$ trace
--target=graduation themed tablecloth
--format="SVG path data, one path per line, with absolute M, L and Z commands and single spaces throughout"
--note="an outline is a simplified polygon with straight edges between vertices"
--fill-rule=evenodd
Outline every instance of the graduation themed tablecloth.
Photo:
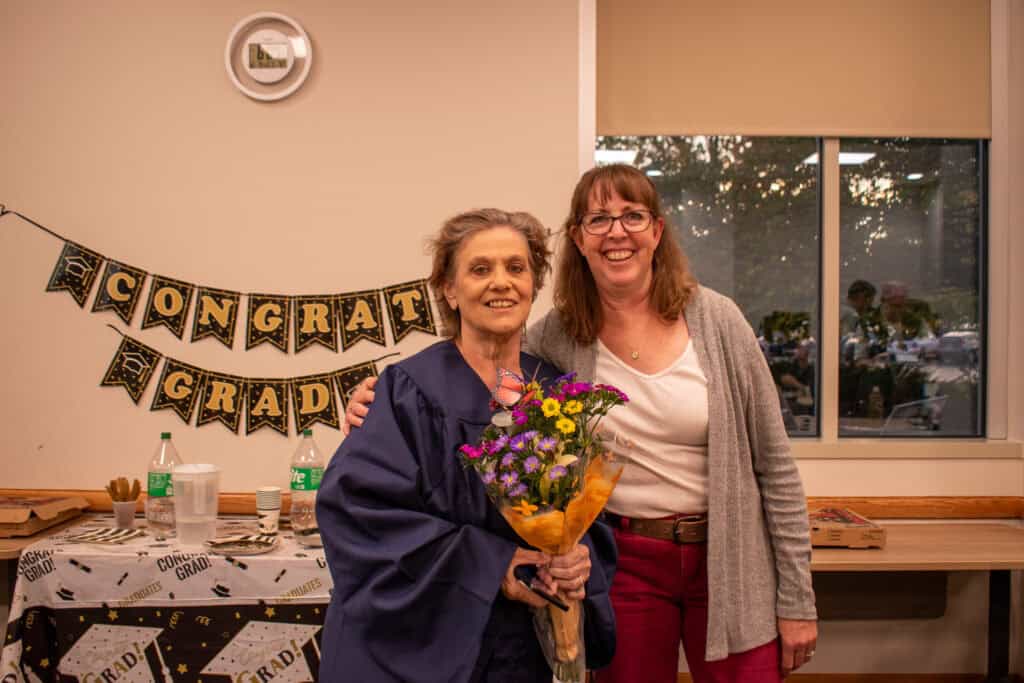
M 274 551 L 260 555 L 226 556 L 178 545 L 174 539 L 159 540 L 150 532 L 117 545 L 72 543 L 69 538 L 87 531 L 113 528 L 113 517 L 101 514 L 26 548 L 21 557 L 0 664 L 0 683 L 55 681 L 111 683 L 115 681 L 228 681 L 250 683 L 317 681 L 320 633 L 332 584 L 322 549 L 303 548 L 286 530 Z M 217 535 L 255 532 L 255 520 L 220 520 Z

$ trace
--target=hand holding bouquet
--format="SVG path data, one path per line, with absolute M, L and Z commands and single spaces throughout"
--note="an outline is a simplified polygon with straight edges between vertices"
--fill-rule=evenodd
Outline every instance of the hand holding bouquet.
M 526 384 L 507 371 L 500 371 L 495 398 L 499 410 L 477 445 L 467 444 L 460 447 L 460 458 L 480 475 L 490 497 L 519 536 L 529 544 L 551 555 L 563 555 L 576 546 L 602 509 L 623 470 L 599 435 L 598 424 L 611 408 L 628 402 L 624 393 L 609 385 L 574 382 L 574 373 L 560 377 L 546 393 L 536 381 Z M 535 620 L 547 657 L 557 678 L 563 682 L 581 681 L 585 669 L 579 601 L 562 598 L 570 607 L 566 613 L 553 606 L 535 614 Z M 543 642 L 548 634 L 552 642 Z

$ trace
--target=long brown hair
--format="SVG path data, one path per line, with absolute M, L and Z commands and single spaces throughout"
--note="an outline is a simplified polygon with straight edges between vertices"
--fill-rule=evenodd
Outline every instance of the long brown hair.
M 487 229 L 507 226 L 522 234 L 528 243 L 529 264 L 533 279 L 533 300 L 543 286 L 547 272 L 551 269 L 549 262 L 550 251 L 546 244 L 547 232 L 538 219 L 526 212 L 510 212 L 499 209 L 486 208 L 467 211 L 448 219 L 442 226 L 437 235 L 428 241 L 428 249 L 433 255 L 432 271 L 428 279 L 442 323 L 442 333 L 449 338 L 459 338 L 461 319 L 459 311 L 450 306 L 444 294 L 445 284 L 453 279 L 456 255 L 464 240 L 471 235 Z
M 634 167 L 622 163 L 592 168 L 580 178 L 573 193 L 569 214 L 563 225 L 562 242 L 555 274 L 554 305 L 568 334 L 580 345 L 593 344 L 603 325 L 603 314 L 596 282 L 587 262 L 573 240 L 579 233 L 592 193 L 603 202 L 608 200 L 613 192 L 627 201 L 642 204 L 652 213 L 653 220 L 664 219 L 659 196 L 653 184 L 645 174 Z M 650 296 L 651 307 L 667 322 L 680 317 L 697 288 L 697 280 L 690 270 L 687 259 L 667 223 L 652 260 L 653 275 Z

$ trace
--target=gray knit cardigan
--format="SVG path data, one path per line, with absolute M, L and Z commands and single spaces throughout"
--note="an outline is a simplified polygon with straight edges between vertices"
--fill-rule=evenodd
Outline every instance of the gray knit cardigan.
M 768 642 L 777 636 L 777 618 L 816 619 L 816 611 L 810 571 L 811 552 L 806 500 L 782 420 L 777 390 L 752 330 L 732 300 L 706 287 L 699 287 L 684 312 L 697 357 L 708 382 L 709 419 L 708 440 L 709 475 L 708 484 L 709 525 L 708 558 L 709 607 L 706 661 L 719 660 Z M 579 346 L 566 333 L 556 311 L 552 311 L 527 330 L 527 350 L 566 371 L 575 371 L 581 381 L 594 381 L 597 345 Z M 670 414 L 672 397 L 666 397 L 665 414 Z

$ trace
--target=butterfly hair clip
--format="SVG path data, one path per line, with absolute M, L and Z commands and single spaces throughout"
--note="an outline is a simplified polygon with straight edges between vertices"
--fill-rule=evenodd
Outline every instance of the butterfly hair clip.
M 493 407 L 497 410 L 492 416 L 491 421 L 496 427 L 506 428 L 512 425 L 513 421 L 511 410 L 522 398 L 526 389 L 526 381 L 522 376 L 511 370 L 504 368 L 498 368 L 496 384 L 492 392 Z

